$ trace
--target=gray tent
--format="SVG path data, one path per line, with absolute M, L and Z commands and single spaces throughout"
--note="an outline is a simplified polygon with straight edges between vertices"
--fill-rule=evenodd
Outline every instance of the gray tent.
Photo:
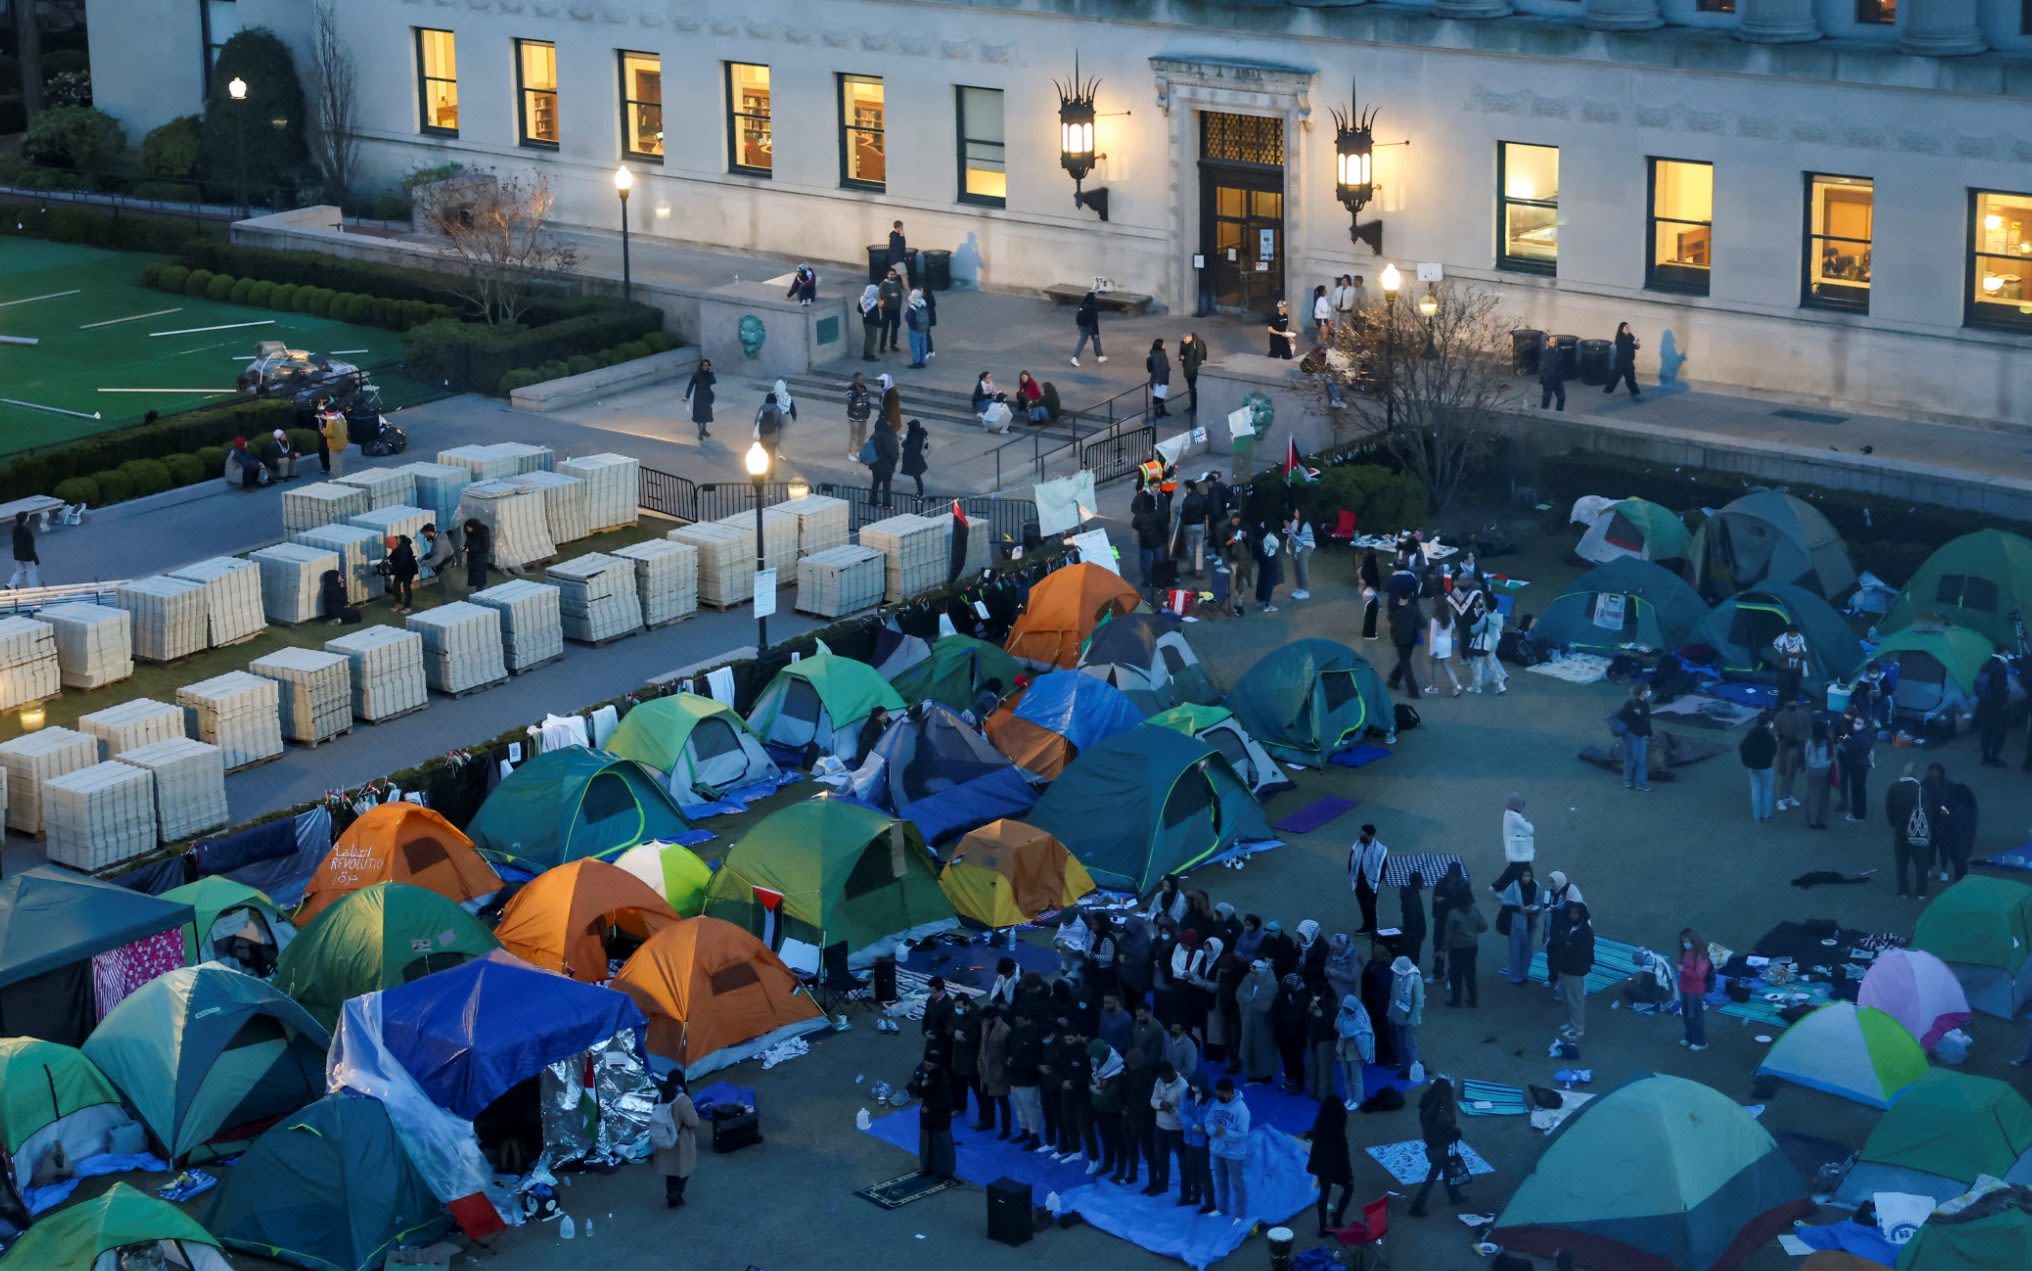
M 1759 491 L 1741 497 L 1711 515 L 1695 534 L 1690 552 L 1690 580 L 1710 602 L 1750 588 L 1793 584 L 1833 601 L 1853 588 L 1858 576 L 1841 539 L 1823 514 L 1795 496 L 1775 491 Z

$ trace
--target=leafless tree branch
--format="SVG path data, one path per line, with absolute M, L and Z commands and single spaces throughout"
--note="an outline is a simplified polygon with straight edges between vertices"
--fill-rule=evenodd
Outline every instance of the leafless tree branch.
M 353 189 L 358 149 L 356 128 L 357 90 L 356 66 L 339 19 L 337 0 L 315 0 L 312 15 L 311 59 L 312 69 L 309 139 L 314 159 L 323 173 L 334 197 L 344 197 Z
M 418 205 L 424 221 L 441 237 L 463 264 L 464 285 L 457 291 L 478 319 L 494 325 L 515 324 L 528 305 L 530 282 L 541 273 L 570 271 L 577 264 L 576 250 L 554 238 L 545 227 L 555 199 L 547 177 L 540 174 L 513 173 L 508 175 L 490 174 L 457 178 L 418 189 Z

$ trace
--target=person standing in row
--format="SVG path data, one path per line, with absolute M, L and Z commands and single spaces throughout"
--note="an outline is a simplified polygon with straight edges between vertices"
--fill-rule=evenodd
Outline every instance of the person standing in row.
M 849 443 L 847 454 L 850 461 L 859 462 L 867 437 L 869 420 L 873 409 L 873 396 L 861 373 L 855 372 L 846 393 L 846 416 L 849 426 Z
M 1190 331 L 1182 337 L 1178 355 L 1179 365 L 1188 389 L 1188 413 L 1196 418 L 1198 405 L 1197 390 L 1197 381 L 1200 369 L 1207 357 L 1206 345 L 1196 331 Z
M 1382 578 L 1378 558 L 1375 550 L 1367 550 L 1358 567 L 1358 584 L 1360 596 L 1363 602 L 1363 620 L 1361 634 L 1364 640 L 1372 640 L 1377 638 L 1382 599 Z
M 1326 345 L 1331 341 L 1335 323 L 1335 311 L 1324 284 L 1315 287 L 1312 303 L 1312 318 L 1316 329 L 1315 340 L 1320 345 Z
M 919 1098 L 919 1174 L 932 1178 L 951 1179 L 955 1172 L 955 1142 L 951 1127 L 955 1112 L 951 1078 L 945 1068 L 945 1043 L 935 1040 L 926 1044 L 922 1060 L 906 1085 L 907 1092 Z
M 1310 599 L 1309 580 L 1309 560 L 1318 545 L 1311 521 L 1298 509 L 1294 508 L 1287 516 L 1284 525 L 1284 544 L 1292 559 L 1295 586 L 1290 598 L 1301 601 Z
M 1167 417 L 1167 401 L 1170 391 L 1171 363 L 1162 338 L 1158 338 L 1153 341 L 1146 359 L 1146 370 L 1153 408 L 1152 412 L 1154 419 Z
M 1637 350 L 1640 346 L 1628 322 L 1620 322 L 1613 338 L 1611 376 L 1603 391 L 1605 395 L 1612 395 L 1619 383 L 1626 384 L 1631 398 L 1640 396 L 1635 377 L 1635 360 Z
M 924 493 L 923 476 L 927 469 L 925 451 L 929 444 L 928 435 L 921 420 L 911 419 L 901 443 L 900 452 L 900 472 L 914 482 L 916 495 L 922 499 Z
M 908 296 L 904 317 L 910 359 L 907 369 L 923 369 L 926 365 L 928 346 L 928 318 L 923 293 L 919 290 L 912 290 Z
M 1246 1221 L 1248 1203 L 1244 1170 L 1251 1124 L 1251 1113 L 1231 1079 L 1223 1077 L 1217 1082 L 1215 1100 L 1207 1107 L 1204 1122 L 1209 1141 L 1215 1209 L 1229 1218 Z
M 1563 412 L 1566 404 L 1565 374 L 1563 352 L 1555 342 L 1552 332 L 1542 333 L 1539 351 L 1538 381 L 1541 391 L 1540 410 L 1551 407 L 1556 399 L 1558 411 Z
M 716 375 L 709 359 L 701 359 L 687 383 L 684 396 L 691 402 L 690 417 L 697 430 L 697 438 L 702 441 L 710 437 L 709 426 L 714 420 Z
M 862 360 L 870 363 L 878 361 L 882 323 L 880 287 L 876 284 L 872 283 L 866 285 L 857 305 L 863 326 L 864 338 Z
M 1287 302 L 1279 299 L 1267 325 L 1268 339 L 1268 356 L 1275 359 L 1289 360 L 1294 358 L 1297 333 L 1291 329 Z
M 1378 930 L 1377 903 L 1384 881 L 1389 849 L 1378 840 L 1376 827 L 1372 824 L 1364 824 L 1356 841 L 1350 848 L 1349 869 L 1350 884 L 1360 910 L 1362 922 L 1359 933 L 1372 934 Z
M 898 338 L 901 327 L 904 306 L 907 293 L 898 268 L 892 264 L 881 283 L 879 289 L 881 312 L 881 335 L 880 352 L 894 352 L 898 350 Z
M 1075 322 L 1079 337 L 1069 363 L 1076 368 L 1081 365 L 1080 358 L 1088 343 L 1092 343 L 1098 364 L 1105 364 L 1108 360 L 1102 348 L 1096 292 L 1087 291 L 1075 311 Z
M 1759 712 L 1739 745 L 1739 757 L 1749 776 L 1750 804 L 1753 822 L 1769 821 L 1774 814 L 1774 786 L 1778 744 L 1769 712 Z

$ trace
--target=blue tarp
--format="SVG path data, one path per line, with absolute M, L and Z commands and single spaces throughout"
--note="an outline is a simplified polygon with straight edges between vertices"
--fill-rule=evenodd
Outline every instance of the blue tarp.
M 727 791 L 719 799 L 693 804 L 680 804 L 680 811 L 690 823 L 715 816 L 745 813 L 749 810 L 749 803 L 770 797 L 779 789 L 806 779 L 803 773 L 790 771 Z
M 1037 803 L 1038 793 L 1013 763 L 957 712 L 937 702 L 926 702 L 898 719 L 887 729 L 847 788 L 854 799 L 879 811 L 915 822 L 927 844 L 937 844 L 1001 818 L 1022 818 Z
M 1057 670 L 1041 676 L 1026 689 L 1013 712 L 1015 717 L 1067 739 L 1078 753 L 1107 737 L 1143 723 L 1144 715 L 1124 693 L 1099 678 L 1074 670 Z
M 381 993 L 382 1035 L 387 1049 L 437 1105 L 468 1121 L 518 1083 L 534 1076 L 551 1063 L 589 1050 L 624 1029 L 635 1029 L 639 1047 L 647 1022 L 640 1009 L 624 994 L 539 970 L 500 950 L 483 957 Z

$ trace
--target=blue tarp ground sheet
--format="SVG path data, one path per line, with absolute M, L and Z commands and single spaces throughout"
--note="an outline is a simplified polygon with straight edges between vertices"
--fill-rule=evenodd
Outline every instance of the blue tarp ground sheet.
M 1376 761 L 1389 757 L 1392 753 L 1388 748 L 1362 743 L 1334 753 L 1329 758 L 1329 762 L 1337 766 L 1352 768 L 1359 768 Z
M 162 1173 L 171 1170 L 168 1163 L 152 1155 L 144 1153 L 135 1155 L 100 1154 L 73 1163 L 73 1176 L 43 1188 L 24 1188 L 22 1195 L 29 1214 L 38 1215 L 65 1202 L 86 1178 L 128 1172 Z
M 749 810 L 749 804 L 769 797 L 781 788 L 805 780 L 804 774 L 795 771 L 781 773 L 774 779 L 765 779 L 728 791 L 719 799 L 695 804 L 681 805 L 679 809 L 688 822 L 694 822 L 716 816 L 743 813 Z
M 2001 869 L 2032 871 L 2032 841 L 2026 844 L 1977 861 L 1978 865 Z
M 1840 1250 L 1889 1267 L 1897 1265 L 1898 1249 L 1875 1226 L 1865 1226 L 1852 1220 L 1823 1226 L 1795 1226 L 1791 1233 L 1814 1250 Z

